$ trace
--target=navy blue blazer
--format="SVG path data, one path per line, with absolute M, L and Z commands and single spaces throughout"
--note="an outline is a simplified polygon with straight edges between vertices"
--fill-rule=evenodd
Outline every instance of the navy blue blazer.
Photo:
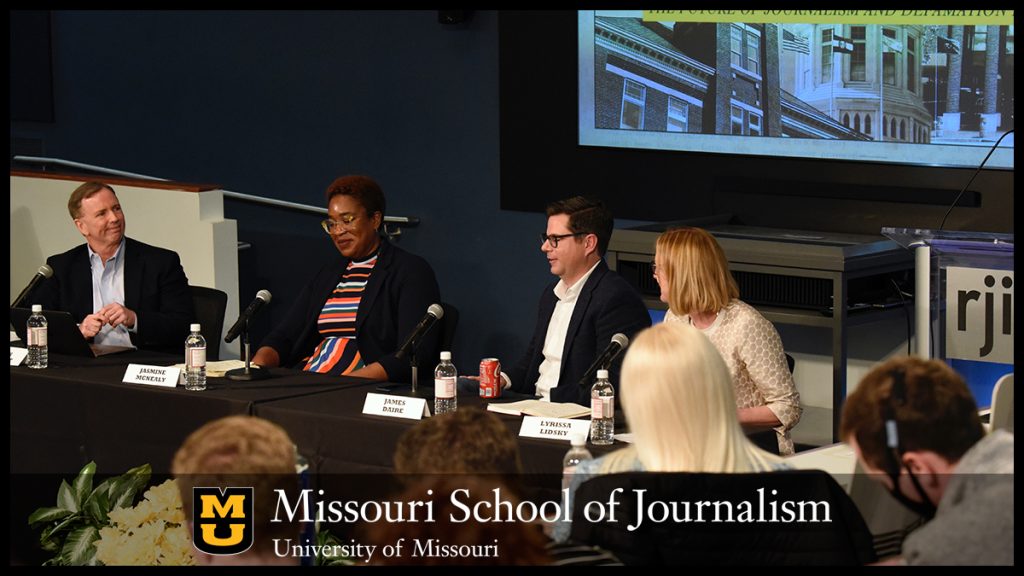
M 581 387 L 579 380 L 610 342 L 613 335 L 620 332 L 632 339 L 637 332 L 651 325 L 650 316 L 637 291 L 601 260 L 581 290 L 570 320 L 563 350 L 558 386 L 551 391 L 551 400 L 555 402 L 574 402 L 586 406 L 590 406 L 590 382 Z M 517 365 L 508 373 L 514 391 L 535 395 L 540 364 L 543 360 L 543 348 L 548 327 L 557 299 L 553 291 L 557 281 L 545 287 L 541 295 L 537 322 L 534 334 L 527 351 Z M 613 364 L 610 371 L 610 382 L 618 392 L 618 379 L 622 355 Z
M 186 276 L 176 252 L 126 238 L 124 259 L 124 306 L 134 311 L 138 320 L 138 333 L 130 333 L 132 341 L 137 347 L 181 353 L 194 315 L 194 307 Z M 44 309 L 67 311 L 79 322 L 94 312 L 91 267 L 86 243 L 63 253 L 49 257 L 46 262 L 54 271 L 52 277 L 42 283 L 30 302 L 42 305 Z
M 411 367 L 407 358 L 396 358 L 395 353 L 423 317 L 431 304 L 440 302 L 439 288 L 433 270 L 424 259 L 394 246 L 382 238 L 378 259 L 364 289 L 356 317 L 356 343 L 365 365 L 379 361 L 391 382 L 411 382 Z M 274 348 L 280 357 L 282 366 L 292 367 L 311 354 L 322 338 L 318 330 L 317 320 L 326 301 L 335 288 L 349 261 L 340 255 L 322 268 L 296 298 L 285 318 L 259 345 Z M 420 384 L 430 381 L 439 356 L 441 323 L 437 322 L 422 338 L 416 352 Z

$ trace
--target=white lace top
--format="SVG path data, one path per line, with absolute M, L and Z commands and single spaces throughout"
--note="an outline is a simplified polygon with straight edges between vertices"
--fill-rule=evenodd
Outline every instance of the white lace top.
M 795 453 L 789 431 L 800 419 L 802 412 L 799 394 L 787 363 L 780 338 L 774 326 L 753 307 L 735 298 L 728 306 L 720 311 L 712 325 L 702 330 L 720 352 L 731 373 L 738 408 L 766 406 L 776 415 L 782 425 L 776 429 L 780 454 L 784 456 Z M 689 315 L 677 316 L 668 310 L 665 317 L 666 322 L 690 322 Z

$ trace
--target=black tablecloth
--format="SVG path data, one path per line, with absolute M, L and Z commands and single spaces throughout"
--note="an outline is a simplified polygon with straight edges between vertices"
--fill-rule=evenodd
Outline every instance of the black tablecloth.
M 285 428 L 317 474 L 373 473 L 386 473 L 393 469 L 392 459 L 399 436 L 416 424 L 416 420 L 367 415 L 361 414 L 367 392 L 378 392 L 372 387 L 350 387 L 308 396 L 276 400 L 255 406 L 256 415 L 277 423 Z M 561 474 L 562 460 L 570 445 L 565 441 L 519 437 L 519 442 L 524 474 Z M 459 409 L 471 406 L 486 408 L 486 401 L 476 396 L 459 394 Z M 494 413 L 518 436 L 522 417 Z M 625 445 L 620 441 L 612 446 L 587 446 L 596 457 Z M 433 413 L 432 400 L 427 401 Z
M 208 421 L 232 414 L 253 414 L 255 405 L 273 400 L 297 397 L 350 387 L 363 387 L 373 382 L 366 379 L 324 376 L 283 369 L 271 369 L 273 378 L 261 381 L 241 382 L 209 377 L 207 390 L 198 393 L 176 388 L 121 383 L 127 363 L 167 366 L 179 361 L 178 357 L 135 352 L 93 359 L 51 357 L 50 367 L 41 371 L 16 366 L 10 369 L 11 473 L 55 473 L 72 475 L 90 461 L 96 461 L 100 472 L 119 473 L 145 463 L 151 464 L 155 473 L 168 472 L 173 455 L 187 435 Z

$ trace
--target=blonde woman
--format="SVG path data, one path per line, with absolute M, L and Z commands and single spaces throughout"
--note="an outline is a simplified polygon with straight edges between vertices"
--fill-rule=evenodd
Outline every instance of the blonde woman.
M 698 330 L 685 323 L 660 323 L 639 333 L 628 350 L 622 366 L 621 379 L 621 403 L 634 438 L 634 445 L 594 460 L 581 462 L 570 480 L 570 506 L 577 487 L 594 475 L 630 471 L 727 473 L 764 472 L 788 468 L 782 459 L 759 448 L 748 440 L 741 427 L 736 409 L 732 381 L 727 366 L 711 341 Z M 553 528 L 552 538 L 561 541 L 568 539 L 570 523 L 558 523 Z
M 751 306 L 739 300 L 738 287 L 730 272 L 724 252 L 713 236 L 701 228 L 680 228 L 667 231 L 658 238 L 656 245 L 654 276 L 661 289 L 660 299 L 670 306 L 664 322 L 689 324 L 700 330 L 709 338 L 724 360 L 731 376 L 740 424 L 773 428 L 777 434 L 779 454 L 793 455 L 794 449 L 789 431 L 799 420 L 802 413 L 799 394 L 787 364 L 780 337 L 772 324 Z

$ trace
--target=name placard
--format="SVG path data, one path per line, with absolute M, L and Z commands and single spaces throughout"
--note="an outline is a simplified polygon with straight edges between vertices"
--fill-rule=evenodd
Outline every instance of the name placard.
M 168 387 L 174 387 L 178 384 L 181 370 L 176 367 L 168 367 L 133 364 L 129 364 L 127 368 L 122 381 L 126 383 L 130 383 Z
M 12 346 L 10 349 L 10 366 L 17 366 L 21 364 L 27 356 L 28 350 L 25 348 L 16 347 Z
M 523 437 L 528 437 L 569 441 L 575 436 L 588 437 L 591 421 L 582 419 L 566 419 L 524 416 L 519 435 Z
M 367 393 L 364 403 L 362 413 L 379 416 L 394 417 L 418 420 L 431 415 L 425 399 L 419 398 L 372 393 Z

